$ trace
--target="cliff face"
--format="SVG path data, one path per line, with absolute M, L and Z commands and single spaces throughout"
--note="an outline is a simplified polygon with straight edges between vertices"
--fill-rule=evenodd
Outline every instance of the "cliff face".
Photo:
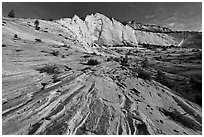
M 138 43 L 136 37 L 135 39 L 134 31 L 131 27 L 127 26 L 124 26 L 119 22 L 115 20 L 111 20 L 105 16 L 101 14 L 96 13 L 95 15 L 88 15 L 85 20 L 86 21 L 81 20 L 78 16 L 75 15 L 72 19 L 67 18 L 65 19 L 61 19 L 57 22 L 67 27 L 77 34 L 77 38 L 81 41 L 86 41 L 88 45 L 92 45 L 94 43 L 101 45 L 109 46 L 118 45 L 131 44 L 136 46 Z
M 85 19 L 85 21 L 81 20 L 78 16 L 75 15 L 72 19 L 67 18 L 63 19 L 61 19 L 57 22 L 67 27 L 73 31 L 75 34 L 76 32 L 77 38 L 81 41 L 86 41 L 88 45 L 90 45 L 94 43 L 101 45 L 110 46 L 118 45 L 119 46 L 126 45 L 132 46 L 136 46 L 140 43 L 146 44 L 167 46 L 174 45 L 176 44 L 172 37 L 165 34 L 155 33 L 142 31 L 133 29 L 132 27 L 128 25 L 124 25 L 118 21 L 114 19 L 110 19 L 102 14 L 96 13 L 97 14 L 88 15 Z

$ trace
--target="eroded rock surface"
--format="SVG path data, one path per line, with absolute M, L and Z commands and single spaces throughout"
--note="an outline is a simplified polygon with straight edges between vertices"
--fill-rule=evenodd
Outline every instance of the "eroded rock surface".
M 111 20 L 106 17 L 99 14 L 86 16 L 85 22 L 81 20 L 76 16 L 71 19 L 62 20 L 53 22 L 40 20 L 40 30 L 37 32 L 32 24 L 36 20 L 28 19 L 13 19 L 3 18 L 5 25 L 3 26 L 2 65 L 2 134 L 29 134 L 58 135 L 62 134 L 91 135 L 109 135 L 164 134 L 202 134 L 202 117 L 201 108 L 193 103 L 190 103 L 177 95 L 170 89 L 153 80 L 151 81 L 142 79 L 132 75 L 131 71 L 116 61 L 107 61 L 107 56 L 116 55 L 120 56 L 120 54 L 106 48 L 99 49 L 87 44 L 95 42 L 101 45 L 112 45 L 126 43 L 136 44 L 139 40 L 136 31 L 114 20 Z M 139 35 L 147 35 L 161 39 L 162 34 L 153 34 L 144 32 Z M 96 59 L 99 63 L 91 64 L 86 64 L 91 59 Z M 98 55 L 92 54 L 88 54 L 90 50 L 98 53 Z M 19 39 L 14 39 L 14 34 L 17 34 Z M 34 40 L 39 38 L 41 42 Z M 153 38 L 154 43 L 158 41 Z M 151 41 L 151 38 L 145 41 Z
M 154 45 L 159 45 L 168 46 L 175 45 L 175 40 L 174 42 L 173 37 L 169 36 L 166 34 L 155 33 L 142 31 L 133 29 L 132 27 L 128 25 L 124 25 L 118 21 L 112 18 L 111 19 L 101 14 L 98 13 L 90 15 L 87 15 L 84 21 L 82 20 L 77 16 L 75 15 L 72 19 L 68 18 L 60 19 L 58 22 L 63 25 L 67 27 L 77 34 L 77 37 L 83 41 L 85 41 L 90 45 L 94 43 L 101 45 L 109 46 L 120 45 L 128 45 L 137 46 L 138 43 L 142 43 Z

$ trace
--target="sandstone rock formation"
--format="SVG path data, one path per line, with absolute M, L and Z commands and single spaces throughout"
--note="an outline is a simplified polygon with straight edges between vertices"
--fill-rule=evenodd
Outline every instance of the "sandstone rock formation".
M 162 134 L 193 134 L 202 134 L 202 111 L 201 107 L 181 97 L 170 89 L 153 80 L 144 80 L 133 75 L 131 70 L 121 65 L 120 61 L 107 60 L 107 56 L 122 55 L 108 48 L 114 46 L 128 46 L 137 47 L 139 43 L 144 43 L 167 46 L 176 43 L 169 35 L 135 30 L 128 25 L 124 25 L 114 19 L 110 19 L 100 14 L 95 14 L 86 16 L 85 21 L 76 16 L 70 19 L 69 18 L 52 21 L 39 20 L 39 30 L 35 30 L 34 23 L 35 19 L 13 19 L 3 17 L 2 36 L 2 134 L 41 134 L 45 135 L 76 134 L 90 135 L 107 134 L 111 135 Z M 91 59 L 96 59 L 99 63 L 94 65 L 86 64 Z M 16 33 L 19 39 L 13 38 Z M 99 54 L 89 54 L 96 51 Z M 138 62 L 128 62 L 131 65 Z
M 85 21 L 81 20 L 78 16 L 75 15 L 72 19 L 69 18 L 61 19 L 57 22 L 70 29 L 75 33 L 76 33 L 78 39 L 82 40 L 80 41 L 85 41 L 90 45 L 94 43 L 101 45 L 109 46 L 113 46 L 115 45 L 120 46 L 124 45 L 135 46 L 135 47 L 140 43 L 146 44 L 159 45 L 168 46 L 175 45 L 175 42 L 172 37 L 167 35 L 168 34 L 159 34 L 161 33 L 156 34 L 151 32 L 139 31 L 134 29 L 128 25 L 124 25 L 118 21 L 114 19 L 110 19 L 102 14 L 96 13 L 97 14 L 88 15 L 85 19 Z

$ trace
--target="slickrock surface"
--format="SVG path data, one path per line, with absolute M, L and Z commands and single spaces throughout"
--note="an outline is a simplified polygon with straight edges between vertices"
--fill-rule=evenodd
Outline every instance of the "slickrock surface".
M 167 40 L 163 34 L 153 34 L 145 32 L 138 32 L 114 20 L 110 21 L 107 17 L 98 14 L 86 16 L 85 22 L 81 20 L 76 16 L 71 19 L 64 19 L 57 21 L 46 21 L 40 20 L 40 30 L 35 30 L 33 25 L 35 20 L 31 19 L 15 19 L 3 18 L 2 65 L 2 134 L 47 134 L 55 135 L 66 134 L 88 135 L 90 134 L 117 135 L 154 134 L 202 134 L 202 115 L 201 107 L 180 97 L 168 88 L 153 80 L 152 81 L 146 80 L 133 76 L 131 71 L 126 67 L 122 66 L 119 62 L 111 61 L 107 61 L 107 56 L 120 55 L 109 49 L 102 46 L 105 45 L 122 45 L 122 43 L 130 43 L 137 47 L 138 41 L 142 41 L 139 37 L 148 36 L 144 41 L 163 44 L 172 40 Z M 89 65 L 87 62 L 91 59 L 96 59 L 99 63 L 95 65 Z M 95 40 L 101 48 L 90 44 Z M 18 38 L 13 38 L 14 34 L 18 34 Z M 94 51 L 98 54 L 89 54 Z M 40 38 L 41 42 L 35 41 Z M 147 38 L 152 35 L 152 39 Z

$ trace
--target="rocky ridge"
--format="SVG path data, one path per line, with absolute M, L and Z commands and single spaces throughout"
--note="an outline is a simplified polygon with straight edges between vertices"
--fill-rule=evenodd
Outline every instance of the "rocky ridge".
M 174 45 L 176 44 L 172 37 L 165 34 L 148 32 L 136 30 L 131 27 L 128 25 L 124 25 L 118 21 L 112 18 L 110 19 L 102 14 L 96 13 L 97 14 L 87 15 L 84 21 L 82 20 L 77 16 L 76 15 L 72 18 L 67 18 L 61 19 L 57 22 L 70 29 L 74 32 L 81 41 L 86 41 L 88 45 L 96 44 L 100 45 L 111 46 L 124 46 L 122 45 L 128 46 L 132 46 L 137 47 L 138 43 L 142 43 L 154 45 L 158 45 L 169 46 Z
M 172 30 L 166 27 L 159 26 L 151 24 L 147 24 L 137 23 L 134 21 L 127 21 L 123 22 L 124 25 L 128 25 L 132 27 L 133 29 L 138 30 L 150 32 L 161 33 L 168 33 L 173 32 Z

